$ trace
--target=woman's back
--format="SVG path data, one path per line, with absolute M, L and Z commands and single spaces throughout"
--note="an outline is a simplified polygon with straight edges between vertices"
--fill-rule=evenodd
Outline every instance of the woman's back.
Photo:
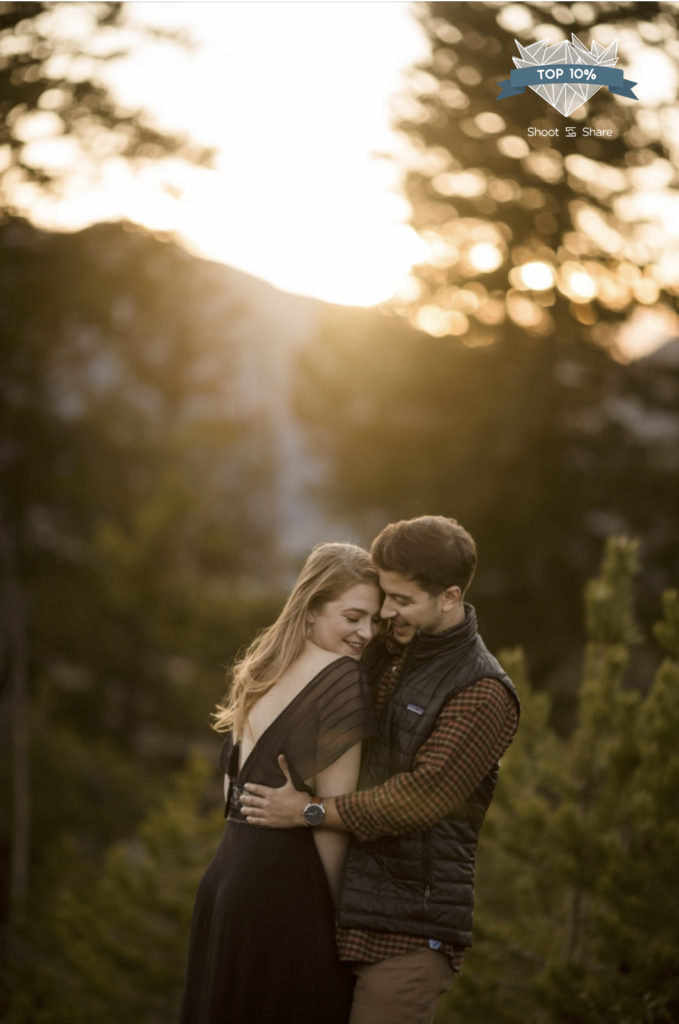
M 322 649 L 309 647 L 255 703 L 251 708 L 245 722 L 240 743 L 240 766 L 245 763 L 259 739 L 293 700 L 297 698 L 309 683 L 313 681 L 324 668 L 339 660 L 336 654 Z
M 220 845 L 199 886 L 195 902 L 181 1020 L 183 1024 L 238 1024 L 347 1024 L 353 986 L 350 970 L 337 958 L 333 900 L 329 881 L 339 877 L 342 835 L 327 830 L 299 827 L 278 830 L 249 826 L 240 812 L 239 797 L 246 780 L 279 787 L 286 781 L 277 759 L 284 753 L 297 788 L 320 785 L 319 795 L 354 788 L 358 774 L 359 743 L 373 733 L 370 697 L 363 668 L 357 662 L 375 630 L 379 607 L 378 577 L 367 552 L 351 544 L 330 543 L 312 550 L 276 622 L 260 633 L 232 667 L 230 692 L 213 717 L 216 730 L 230 733 L 222 748 L 222 769 L 228 774 L 227 821 Z
M 337 958 L 334 929 L 334 905 L 328 879 L 315 845 L 313 828 L 273 830 L 247 825 L 238 808 L 238 795 L 244 782 L 250 779 L 270 785 L 282 785 L 284 778 L 276 758 L 284 752 L 293 775 L 299 782 L 316 777 L 372 732 L 365 670 L 351 657 L 328 656 L 321 651 L 322 658 L 301 663 L 277 691 L 275 686 L 253 706 L 250 718 L 252 729 L 249 747 L 244 747 L 231 786 L 228 819 L 219 848 L 198 889 L 193 921 L 181 1024 L 223 1024 L 224 1020 L 249 1021 L 253 1024 L 344 1024 L 348 1020 L 352 989 L 351 973 Z M 225 744 L 221 767 L 234 760 Z

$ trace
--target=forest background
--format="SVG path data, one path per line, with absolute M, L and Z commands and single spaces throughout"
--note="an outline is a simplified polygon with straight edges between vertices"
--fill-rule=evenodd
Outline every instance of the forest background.
M 570 120 L 614 132 L 610 138 L 526 138 L 526 124 L 552 129 L 564 119 L 536 95 L 495 102 L 516 43 L 606 32 L 620 41 L 621 67 L 639 45 L 679 64 L 679 11 L 674 3 L 515 4 L 520 20 L 509 30 L 498 3 L 414 4 L 432 50 L 395 109 L 411 146 L 405 182 L 414 227 L 429 244 L 430 260 L 415 268 L 408 290 L 380 309 L 358 311 L 282 294 L 237 272 L 188 255 L 174 240 L 129 223 L 103 223 L 70 235 L 40 230 L 12 202 L 18 188 L 59 189 L 59 176 L 29 159 L 26 125 L 47 111 L 90 156 L 113 151 L 135 166 L 176 156 L 209 164 L 211 154 L 120 107 L 84 68 L 77 45 L 50 32 L 48 3 L 2 4 L 0 19 L 2 370 L 0 380 L 0 570 L 2 574 L 2 893 L 3 1019 L 13 1022 L 165 1024 L 177 1014 L 193 893 L 221 832 L 220 781 L 214 772 L 219 742 L 206 716 L 224 690 L 224 667 L 243 643 L 274 617 L 306 547 L 325 536 L 367 543 L 384 522 L 424 511 L 456 516 L 476 534 L 482 559 L 473 594 L 487 643 L 504 657 L 522 692 L 525 713 L 482 839 L 475 946 L 461 980 L 440 1006 L 439 1023 L 672 1022 L 679 1016 L 678 927 L 671 897 L 679 847 L 677 814 L 679 701 L 679 493 L 679 343 L 668 329 L 667 343 L 641 359 L 629 359 L 620 332 L 649 330 L 649 312 L 676 323 L 679 265 L 677 239 L 643 198 L 677 201 L 677 102 L 637 103 L 601 91 Z M 101 43 L 125 21 L 125 4 L 89 4 L 96 64 L 114 51 Z

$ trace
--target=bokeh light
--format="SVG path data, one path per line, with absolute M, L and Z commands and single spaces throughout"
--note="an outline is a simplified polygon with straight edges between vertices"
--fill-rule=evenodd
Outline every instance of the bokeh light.
M 515 286 L 534 291 L 542 291 L 552 288 L 556 281 L 556 276 L 552 266 L 542 261 L 531 261 L 513 269 L 510 275 L 510 279 Z
M 466 255 L 466 259 L 473 269 L 481 273 L 490 273 L 497 269 L 503 262 L 503 254 L 497 246 L 486 242 L 482 242 L 471 247 Z

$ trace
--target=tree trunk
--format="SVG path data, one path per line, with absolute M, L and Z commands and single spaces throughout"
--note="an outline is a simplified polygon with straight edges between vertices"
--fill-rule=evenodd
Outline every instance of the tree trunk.
M 5 691 L 3 695 L 3 730 L 11 733 L 12 820 L 11 857 L 9 885 L 9 909 L 10 925 L 21 922 L 27 897 L 30 850 L 31 811 L 29 737 L 29 701 L 26 677 L 26 637 L 25 608 L 11 535 L 4 521 L 0 517 L 0 564 L 2 568 L 2 620 L 5 673 Z

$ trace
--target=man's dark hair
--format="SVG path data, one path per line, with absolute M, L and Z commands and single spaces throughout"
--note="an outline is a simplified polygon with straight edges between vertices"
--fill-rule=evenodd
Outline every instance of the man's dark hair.
M 454 519 L 441 516 L 422 516 L 409 520 L 404 520 L 387 525 L 375 539 L 371 547 L 371 557 L 378 569 L 397 573 L 416 582 L 434 597 L 451 586 L 458 586 L 464 594 L 473 578 L 477 562 L 476 544 L 470 534 Z

